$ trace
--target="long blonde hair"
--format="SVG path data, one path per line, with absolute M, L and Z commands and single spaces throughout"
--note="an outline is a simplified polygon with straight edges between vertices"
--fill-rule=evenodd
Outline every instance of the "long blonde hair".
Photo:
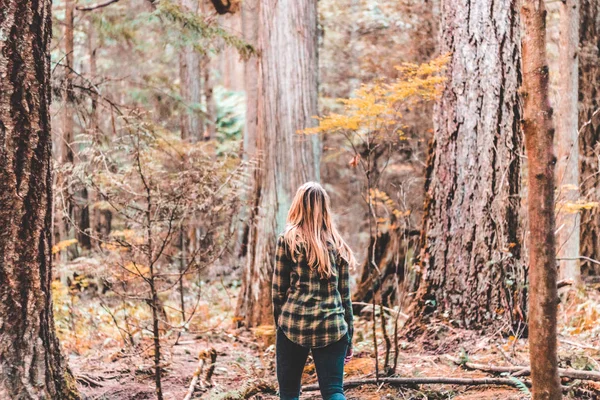
M 341 237 L 332 220 L 330 208 L 330 199 L 327 193 L 319 183 L 313 182 L 307 182 L 298 188 L 287 216 L 287 224 L 284 234 L 284 239 L 294 261 L 296 261 L 296 254 L 304 247 L 309 267 L 317 270 L 321 278 L 329 277 L 335 274 L 329 254 L 328 243 L 332 245 L 342 258 L 353 268 L 356 261 L 350 248 Z

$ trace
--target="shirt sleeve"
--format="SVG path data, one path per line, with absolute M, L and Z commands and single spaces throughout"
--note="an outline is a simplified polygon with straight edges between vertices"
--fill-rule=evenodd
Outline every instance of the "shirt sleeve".
M 349 266 L 347 262 L 340 257 L 339 266 L 340 274 L 338 282 L 338 289 L 341 295 L 342 303 L 344 308 L 345 320 L 348 326 L 348 333 L 351 343 L 353 336 L 353 315 L 351 298 L 350 289 L 350 285 Z
M 287 296 L 287 292 L 290 286 L 291 262 L 284 239 L 280 236 L 277 242 L 276 257 L 272 283 L 272 292 L 273 312 L 275 324 L 278 327 L 278 321 L 281 314 L 282 307 L 286 300 Z

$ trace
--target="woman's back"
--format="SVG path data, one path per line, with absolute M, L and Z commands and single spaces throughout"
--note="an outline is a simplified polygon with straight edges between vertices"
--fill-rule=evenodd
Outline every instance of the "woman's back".
M 349 288 L 347 263 L 339 257 L 333 246 L 329 245 L 328 249 L 334 273 L 327 277 L 322 277 L 314 270 L 309 267 L 306 254 L 304 250 L 299 251 L 294 260 L 291 256 L 282 235 L 278 241 L 276 262 L 273 286 L 273 302 L 281 307 L 280 311 L 276 313 L 277 324 L 291 341 L 303 346 L 311 348 L 323 347 L 339 340 L 349 330 L 344 303 L 352 310 L 348 290 L 346 296 L 345 303 L 342 295 L 344 288 Z M 281 288 L 287 288 L 284 294 Z
M 308 182 L 299 188 L 294 198 L 288 215 L 286 230 L 278 239 L 272 292 L 274 319 L 277 327 L 277 373 L 280 389 L 280 399 L 295 400 L 299 398 L 301 374 L 310 350 L 313 355 L 321 392 L 325 400 L 345 400 L 343 392 L 343 369 L 346 358 L 352 355 L 353 320 L 349 286 L 349 267 L 355 263 L 352 253 L 337 231 L 331 217 L 328 195 L 318 183 Z

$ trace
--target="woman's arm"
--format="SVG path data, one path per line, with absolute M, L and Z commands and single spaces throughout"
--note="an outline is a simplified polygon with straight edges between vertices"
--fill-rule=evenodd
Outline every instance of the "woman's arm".
M 277 326 L 279 317 L 281 313 L 282 307 L 286 300 L 288 290 L 290 286 L 291 261 L 289 257 L 283 236 L 280 236 L 277 243 L 276 260 L 273 274 L 272 289 L 273 315 L 274 314 L 275 325 Z
M 350 280 L 349 267 L 348 262 L 340 257 L 339 268 L 340 274 L 338 282 L 338 289 L 341 295 L 342 303 L 344 308 L 345 320 L 348 326 L 348 334 L 350 339 L 350 343 L 352 343 L 353 331 L 353 315 L 351 298 L 350 291 Z

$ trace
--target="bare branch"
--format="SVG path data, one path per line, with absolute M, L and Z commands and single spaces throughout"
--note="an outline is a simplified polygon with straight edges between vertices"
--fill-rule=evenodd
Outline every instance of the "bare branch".
M 78 6 L 77 5 L 76 10 L 81 11 L 91 11 L 109 6 L 110 5 L 119 1 L 120 0 L 108 0 L 107 2 L 101 3 L 89 6 Z

